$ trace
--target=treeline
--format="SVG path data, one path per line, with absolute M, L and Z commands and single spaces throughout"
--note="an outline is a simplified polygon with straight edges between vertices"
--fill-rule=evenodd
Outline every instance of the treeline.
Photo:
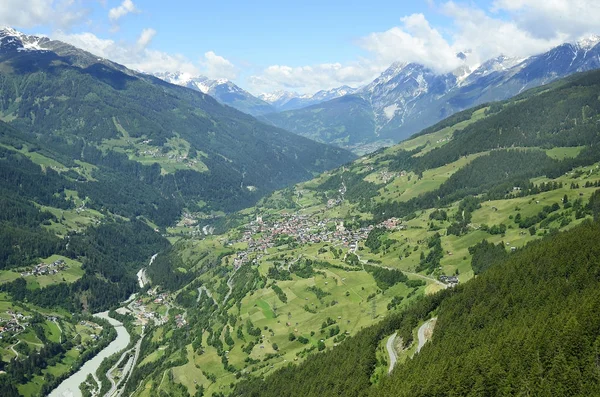
M 508 253 L 507 253 L 503 242 L 496 245 L 485 240 L 484 240 L 469 248 L 469 252 L 472 256 L 471 265 L 475 275 L 483 273 L 484 271 L 498 263 L 502 262 L 507 257 Z
M 80 55 L 61 56 L 48 52 L 44 54 L 22 54 L 9 60 L 14 73 L 0 75 L 0 110 L 17 117 L 9 124 L 18 130 L 27 131 L 34 150 L 45 150 L 47 141 L 66 158 L 65 151 L 70 153 L 70 163 L 56 160 L 70 167 L 75 159 L 88 162 L 100 167 L 95 172 L 104 177 L 96 179 L 101 191 L 117 193 L 112 202 L 110 195 L 103 196 L 102 201 L 122 210 L 135 211 L 135 205 L 128 206 L 124 197 L 132 196 L 164 226 L 168 224 L 169 210 L 181 199 L 188 208 L 203 200 L 211 209 L 229 211 L 248 207 L 267 192 L 311 177 L 313 173 L 334 167 L 355 158 L 350 152 L 320 144 L 265 124 L 232 108 L 220 105 L 211 97 L 154 79 L 123 72 L 117 67 L 96 63 L 82 68 Z M 125 135 L 131 142 L 145 137 L 153 147 L 162 148 L 170 138 L 180 137 L 190 144 L 189 159 L 198 158 L 209 168 L 209 172 L 182 171 L 152 179 L 143 179 L 143 174 L 152 173 L 148 166 L 140 166 L 140 175 L 134 175 L 135 162 L 126 160 L 124 169 L 115 164 L 115 152 L 109 149 L 99 157 L 92 152 L 108 139 L 120 139 Z M 162 200 L 172 200 L 171 206 L 161 206 L 165 213 L 154 211 L 150 203 L 160 204 Z M 152 187 L 153 196 L 144 196 L 144 183 Z M 3 63 L 14 54 L 4 54 Z M 245 186 L 254 186 L 259 188 L 252 192 Z M 126 149 L 135 150 L 135 142 Z M 132 185 L 129 193 L 125 181 Z M 111 189 L 110 182 L 119 184 Z
M 375 280 L 377 285 L 380 289 L 384 291 L 398 283 L 408 281 L 408 277 L 403 273 L 399 270 L 393 269 L 389 269 L 365 264 L 364 267 L 365 270 L 372 275 Z
M 183 271 L 184 268 L 183 261 L 174 247 L 170 247 L 163 251 L 157 250 L 156 253 L 160 252 L 156 257 L 150 266 L 146 267 L 146 273 L 154 285 L 159 285 L 170 291 L 174 291 L 180 288 L 194 279 L 195 276 L 193 272 Z
M 467 126 L 463 129 L 455 132 L 452 140 L 443 146 L 423 155 L 417 168 L 422 169 L 435 168 L 457 160 L 463 156 L 499 148 L 522 147 L 541 147 L 545 148 L 558 147 L 588 146 L 598 143 L 596 123 L 600 112 L 600 104 L 597 100 L 597 93 L 600 86 L 600 73 L 593 71 L 566 79 L 546 88 L 543 92 L 533 91 L 519 98 L 515 98 L 505 102 L 502 110 Z

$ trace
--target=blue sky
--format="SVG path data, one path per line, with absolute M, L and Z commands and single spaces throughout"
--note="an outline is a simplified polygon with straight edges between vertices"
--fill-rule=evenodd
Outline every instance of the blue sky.
M 385 0 L 358 1 L 354 0 L 307 0 L 299 2 L 264 0 L 249 1 L 131 0 L 2 0 L 0 7 L 0 23 L 32 34 L 39 33 L 68 42 L 131 67 L 149 72 L 178 70 L 193 74 L 203 74 L 213 78 L 228 78 L 254 93 L 283 89 L 309 92 L 346 84 L 357 86 L 368 82 L 395 61 L 420 62 L 440 71 L 448 71 L 458 66 L 455 53 L 462 50 L 471 50 L 470 62 L 475 65 L 490 57 L 502 54 L 522 57 L 543 51 L 561 42 L 574 40 L 591 33 L 599 33 L 600 2 L 596 0 L 484 0 L 461 2 L 426 0 L 421 1 Z

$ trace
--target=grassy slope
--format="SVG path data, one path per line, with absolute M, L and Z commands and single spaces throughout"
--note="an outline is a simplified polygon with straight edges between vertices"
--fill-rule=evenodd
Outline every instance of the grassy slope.
M 250 318 L 256 327 L 274 331 L 264 331 L 263 348 L 257 344 L 248 356 L 241 348 L 247 341 L 238 338 L 232 328 L 232 336 L 235 342 L 228 355 L 229 363 L 239 370 L 243 368 L 255 376 L 264 376 L 290 362 L 303 359 L 305 346 L 296 341 L 290 342 L 287 338 L 290 332 L 308 337 L 310 347 L 317 344 L 320 323 L 329 317 L 342 320 L 340 328 L 352 335 L 361 328 L 379 320 L 371 318 L 368 295 L 378 291 L 371 276 L 363 272 L 349 272 L 330 268 L 325 270 L 327 278 L 320 275 L 305 280 L 294 277 L 294 281 L 277 281 L 289 300 L 284 305 L 270 288 L 259 288 L 243 299 L 239 311 L 233 307 L 229 312 L 244 322 Z M 597 165 L 581 168 L 578 173 L 565 175 L 553 180 L 564 184 L 564 188 L 527 197 L 485 202 L 474 212 L 471 232 L 463 236 L 442 236 L 443 256 L 440 269 L 433 274 L 453 274 L 458 271 L 462 283 L 473 277 L 468 249 L 483 239 L 496 243 L 504 242 L 507 247 L 521 247 L 540 237 L 552 227 L 559 228 L 556 221 L 533 236 L 518 228 L 511 219 L 519 208 L 523 217 L 536 214 L 544 206 L 559 202 L 566 193 L 572 201 L 580 197 L 585 203 L 594 189 L 585 188 L 569 189 L 571 182 L 583 184 L 600 180 L 600 173 Z M 340 205 L 329 209 L 323 204 L 314 189 L 329 176 L 341 172 L 361 172 L 370 170 L 364 180 L 382 183 L 382 173 L 387 171 L 386 157 L 399 149 L 394 147 L 374 155 L 365 157 L 350 165 L 296 186 L 291 196 L 285 192 L 277 192 L 262 201 L 256 208 L 243 211 L 240 215 L 250 221 L 257 212 L 267 218 L 277 219 L 282 213 L 295 212 L 311 215 L 318 219 L 329 218 L 353 219 L 356 215 L 368 220 L 369 214 L 361 212 L 357 205 L 346 200 Z M 376 254 L 359 244 L 361 259 L 380 261 L 386 266 L 414 273 L 421 252 L 427 253 L 426 240 L 436 232 L 429 229 L 431 209 L 417 212 L 417 217 L 406 222 L 407 229 L 387 233 L 387 237 L 398 241 L 385 252 Z M 208 346 L 199 357 L 188 347 L 188 364 L 173 369 L 174 381 L 184 384 L 191 393 L 199 383 L 210 392 L 228 392 L 231 383 L 238 382 L 234 374 L 225 371 L 215 349 Z M 413 172 L 403 176 L 396 175 L 387 185 L 380 187 L 375 200 L 399 199 L 406 200 L 436 189 L 455 172 L 483 153 L 477 153 L 441 167 L 425 171 L 420 179 Z M 282 247 L 269 250 L 269 254 L 259 260 L 258 269 L 263 277 L 272 263 L 266 260 L 271 256 L 285 254 L 290 258 L 300 254 L 337 263 L 330 253 L 318 254 L 318 249 L 325 245 L 314 244 L 292 249 Z M 424 146 L 418 156 L 446 143 L 445 137 L 459 127 L 449 127 L 440 132 L 418 137 L 403 144 L 404 148 L 411 149 Z M 233 230 L 227 235 L 208 238 L 201 243 L 185 243 L 199 248 L 183 250 L 186 263 L 194 263 L 194 257 L 209 247 L 213 250 L 237 232 Z M 378 318 L 387 311 L 385 307 L 394 295 L 407 297 L 409 290 L 401 284 L 376 297 L 376 311 Z M 329 308 L 316 301 L 314 295 L 305 289 L 310 285 L 315 285 L 331 293 L 325 300 L 334 299 L 341 303 Z M 575 157 L 582 148 L 559 148 L 548 149 L 549 155 L 558 159 Z M 509 226 L 505 235 L 494 235 L 475 229 L 483 223 L 493 225 L 503 223 Z M 268 353 L 276 353 L 271 346 L 272 342 L 278 345 L 281 356 L 267 359 L 264 364 L 250 365 L 244 361 L 248 358 L 263 361 Z M 427 286 L 419 289 L 418 294 L 436 292 L 440 287 L 428 280 Z M 473 119 L 459 123 L 463 127 L 484 117 L 485 108 L 473 113 Z M 222 278 L 203 276 L 203 283 L 216 287 Z M 203 375 L 192 375 L 204 370 L 218 377 L 214 384 Z M 444 208 L 453 217 L 458 210 L 458 201 Z M 304 304 L 315 304 L 316 314 L 307 313 L 303 308 Z M 566 228 L 571 228 L 582 221 L 574 219 L 574 214 L 567 211 L 572 221 Z M 400 355 L 402 361 L 414 351 L 414 346 Z M 435 222 L 437 227 L 444 229 L 450 222 Z M 542 177 L 531 181 L 537 183 L 550 181 Z M 170 390 L 167 382 L 161 382 L 164 391 Z M 149 360 L 158 360 L 161 356 L 154 353 Z M 146 388 L 138 395 L 147 395 L 151 389 Z M 217 292 L 213 291 L 214 296 L 222 298 Z M 325 344 L 331 346 L 329 339 Z

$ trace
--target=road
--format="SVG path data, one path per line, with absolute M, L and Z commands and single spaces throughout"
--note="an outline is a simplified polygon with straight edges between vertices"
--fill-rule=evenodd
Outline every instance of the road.
M 127 375 L 123 377 L 124 379 L 123 386 L 125 385 L 132 373 L 135 366 L 136 365 L 139 358 L 141 347 L 141 345 L 143 338 L 144 335 L 143 332 L 135 347 L 135 352 L 134 356 L 127 365 L 130 367 L 126 369 Z M 119 392 L 118 396 L 122 395 L 124 391 L 124 389 L 123 389 Z M 125 369 L 124 372 L 125 374 Z
M 224 299 L 222 305 L 224 306 L 232 292 L 233 288 L 233 278 L 237 272 L 237 270 L 240 268 L 238 267 L 236 268 L 235 268 L 233 272 L 229 278 L 227 282 L 227 286 L 229 287 L 229 290 Z
M 378 267 L 389 270 L 399 270 L 403 273 L 407 275 L 411 275 L 431 282 L 439 285 L 445 288 L 449 288 L 449 285 L 442 283 L 442 282 L 431 277 L 426 276 L 418 273 L 409 272 L 395 268 L 385 266 L 375 263 L 369 263 L 366 261 L 360 258 L 360 256 L 355 249 L 354 253 L 362 264 L 369 264 L 367 265 Z
M 418 330 L 418 341 L 417 354 L 422 349 L 426 342 L 430 339 L 433 328 L 437 319 L 438 318 L 434 317 L 423 324 Z M 430 335 L 426 335 L 427 332 Z
M 10 346 L 10 350 L 15 354 L 16 358 L 19 358 L 19 353 L 13 348 L 21 342 L 19 339 L 17 342 Z
M 88 374 L 94 374 L 104 359 L 120 351 L 128 345 L 130 340 L 130 335 L 120 322 L 108 316 L 108 312 L 94 314 L 94 316 L 102 318 L 110 322 L 117 332 L 117 338 L 90 360 L 86 361 L 80 369 L 62 382 L 59 386 L 50 393 L 50 397 L 80 397 L 82 394 L 79 388 L 80 384 L 85 381 Z
M 108 397 L 121 396 L 123 392 L 123 388 L 129 378 L 134 367 L 138 359 L 144 334 L 142 334 L 134 347 L 124 352 L 117 361 L 114 366 L 109 369 L 106 373 L 107 378 L 111 384 L 111 389 L 104 395 Z M 117 365 L 124 359 L 126 355 L 134 350 L 134 355 L 128 359 L 127 363 L 123 366 L 121 376 L 117 383 L 114 379 L 113 372 L 117 369 Z
M 396 364 L 397 360 L 397 356 L 394 348 L 394 344 L 397 333 L 395 333 L 389 337 L 386 344 L 386 348 L 390 359 L 390 363 L 388 371 L 388 373 L 391 373 Z
M 144 288 L 144 286 L 149 284 L 149 280 L 146 273 L 146 268 L 142 268 L 138 271 L 137 275 L 139 286 L 140 288 Z M 151 258 L 149 262 L 148 266 L 151 266 L 158 254 L 154 254 Z

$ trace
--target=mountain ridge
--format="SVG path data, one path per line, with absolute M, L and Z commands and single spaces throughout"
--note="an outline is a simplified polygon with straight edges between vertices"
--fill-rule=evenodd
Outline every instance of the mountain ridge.
M 363 153 L 379 146 L 385 146 L 403 139 L 457 112 L 483 103 L 506 99 L 526 90 L 578 72 L 600 68 L 600 36 L 592 36 L 585 40 L 574 43 L 565 43 L 546 52 L 523 59 L 498 56 L 470 69 L 465 66 L 449 73 L 440 74 L 418 63 L 394 63 L 372 82 L 349 95 L 363 100 L 363 107 L 358 114 L 355 107 L 344 106 L 344 102 L 326 101 L 308 109 L 300 109 L 265 115 L 262 117 L 273 124 L 319 141 L 333 143 L 339 146 L 349 148 L 358 153 Z M 353 123 L 372 127 L 356 135 L 349 133 L 347 117 L 355 117 Z
M 303 108 L 318 104 L 326 101 L 335 99 L 356 92 L 358 89 L 344 85 L 339 87 L 319 91 L 313 94 L 298 94 L 297 92 L 287 91 L 277 91 L 270 93 L 264 93 L 259 95 L 260 98 L 275 107 L 278 112 Z
M 235 108 L 245 113 L 255 116 L 259 116 L 277 110 L 272 105 L 254 96 L 227 79 L 210 79 L 204 76 L 194 76 L 186 73 L 176 72 L 172 73 L 168 72 L 151 73 L 154 76 L 171 83 L 196 90 L 213 97 L 221 103 Z

